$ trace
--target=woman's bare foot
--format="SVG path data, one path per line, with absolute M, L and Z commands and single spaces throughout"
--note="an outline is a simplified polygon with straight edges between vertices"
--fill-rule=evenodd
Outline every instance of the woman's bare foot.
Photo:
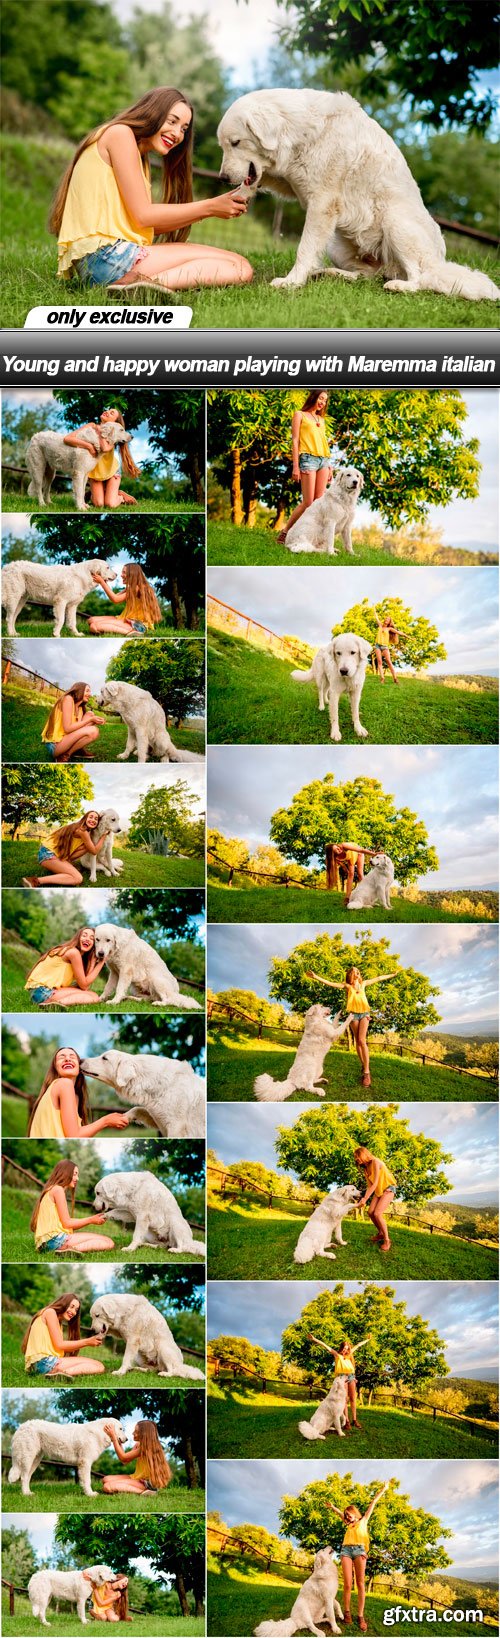
M 362 1073 L 362 1086 L 366 1088 L 371 1087 L 371 1076 L 368 1070 Z
M 387 1240 L 380 1243 L 380 1248 L 381 1252 L 386 1253 L 391 1250 L 391 1241 Z
M 137 499 L 123 490 L 119 490 L 118 495 L 118 500 L 123 504 L 135 506 L 138 504 Z
M 377 1234 L 371 1237 L 371 1243 L 378 1244 L 382 1244 L 382 1234 Z
M 36 876 L 26 876 L 22 878 L 22 886 L 28 888 L 38 888 L 40 885 L 40 879 Z

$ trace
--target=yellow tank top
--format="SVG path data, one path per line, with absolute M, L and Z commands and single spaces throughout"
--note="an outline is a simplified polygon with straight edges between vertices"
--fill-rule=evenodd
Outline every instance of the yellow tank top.
M 75 166 L 67 194 L 58 241 L 58 276 L 70 277 L 73 263 L 94 252 L 101 246 L 121 240 L 141 246 L 153 243 L 154 231 L 152 227 L 139 227 L 129 216 L 119 191 L 113 169 L 98 153 L 97 139 L 82 153 Z M 141 159 L 147 195 L 151 200 L 151 188 L 149 176 Z
M 35 1230 L 35 1241 L 37 1249 L 47 1240 L 60 1233 L 69 1233 L 73 1232 L 72 1228 L 65 1230 L 61 1221 L 57 1207 L 50 1193 L 46 1193 L 41 1202 L 38 1213 Z
M 63 721 L 63 699 L 57 701 L 52 710 L 42 731 L 41 737 L 43 742 L 49 741 L 57 744 L 64 736 L 66 732 Z M 74 727 L 78 721 L 81 714 L 77 709 L 72 696 L 67 696 L 70 700 L 72 708 L 72 712 L 70 728 Z
M 379 625 L 377 629 L 376 639 L 375 640 L 377 644 L 387 647 L 390 647 L 390 639 L 388 631 L 386 627 Z
M 147 1480 L 151 1483 L 151 1477 L 148 1462 L 146 1456 L 139 1456 L 137 1459 L 134 1471 L 134 1477 L 139 1480 Z
M 47 955 L 38 962 L 26 981 L 25 988 L 32 989 L 42 985 L 53 988 L 64 988 L 72 985 L 74 980 L 73 970 L 69 962 L 59 955 Z
M 330 451 L 324 421 L 318 425 L 315 420 L 310 414 L 306 413 L 301 416 L 299 439 L 299 454 L 306 453 L 321 457 L 329 457 Z
M 358 857 L 358 850 L 354 848 L 354 849 L 345 849 L 345 857 L 347 861 L 356 864 Z
M 111 1583 L 106 1583 L 100 1587 L 93 1586 L 92 1591 L 91 1605 L 94 1610 L 105 1610 L 112 1607 L 117 1601 L 117 1591 L 113 1590 Z
M 43 1096 L 34 1117 L 30 1132 L 30 1138 L 66 1138 L 59 1109 L 55 1107 L 51 1095 L 51 1087 L 49 1087 Z M 61 1224 L 50 1232 L 56 1233 L 61 1231 Z M 77 1114 L 78 1126 L 82 1125 L 80 1118 Z
M 379 1199 L 389 1185 L 395 1185 L 396 1180 L 384 1161 L 379 1161 L 380 1170 L 377 1184 L 375 1190 L 375 1197 Z M 368 1183 L 372 1184 L 375 1176 L 375 1163 L 372 1161 L 365 1171 L 366 1178 Z
M 115 449 L 101 453 L 95 466 L 88 475 L 90 480 L 98 480 L 105 481 L 115 475 L 119 470 L 119 463 Z
M 143 623 L 149 629 L 153 629 L 154 624 L 152 620 L 148 619 L 138 599 L 130 598 L 126 602 L 122 618 L 130 621 L 134 620 Z
M 346 984 L 346 1011 L 354 1013 L 370 1013 L 370 1006 L 366 994 L 364 983 L 362 983 L 357 986 L 353 984 Z
M 349 1526 L 346 1531 L 344 1538 L 343 1545 L 355 1545 L 362 1546 L 368 1553 L 370 1541 L 367 1525 L 365 1520 L 361 1519 L 354 1524 Z
M 355 1360 L 352 1354 L 346 1355 L 338 1355 L 335 1364 L 334 1376 L 348 1375 L 355 1374 Z
M 25 1371 L 29 1370 L 31 1365 L 42 1359 L 50 1356 L 63 1357 L 63 1349 L 57 1349 L 52 1341 L 45 1318 L 40 1314 L 34 1320 L 30 1330 L 25 1357 Z

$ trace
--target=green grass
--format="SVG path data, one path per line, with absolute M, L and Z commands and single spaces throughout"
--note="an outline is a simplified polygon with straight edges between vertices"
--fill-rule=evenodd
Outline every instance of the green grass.
M 16 635 L 20 638 L 51 638 L 54 624 L 53 617 L 44 619 L 40 618 L 36 619 L 30 618 L 28 608 L 21 612 L 16 622 Z M 173 621 L 165 618 L 154 629 L 154 637 L 182 636 L 187 637 L 200 637 L 200 631 L 193 632 L 183 628 L 174 628 Z M 79 637 L 92 637 L 87 621 L 83 620 L 78 612 L 76 618 L 77 633 Z M 70 638 L 75 635 L 64 624 L 59 635 L 63 638 Z M 1 626 L 1 634 L 4 638 L 8 636 L 6 621 L 2 617 Z M 105 632 L 95 633 L 95 638 L 102 639 L 109 638 L 110 634 Z M 80 608 L 84 607 L 83 603 Z
M 209 1570 L 207 1581 L 207 1628 L 210 1638 L 235 1638 L 238 1634 L 244 1638 L 253 1633 L 256 1625 L 265 1620 L 276 1621 L 288 1619 L 298 1591 L 298 1581 L 286 1582 L 286 1571 L 281 1581 L 276 1575 L 264 1576 L 252 1567 Z M 369 1638 L 378 1638 L 388 1630 L 383 1621 L 384 1610 L 397 1604 L 407 1608 L 407 1601 L 399 1593 L 383 1596 L 367 1595 L 365 1609 Z M 414 1621 L 405 1622 L 402 1631 L 415 1637 L 426 1630 L 426 1626 Z M 432 1632 L 444 1637 L 454 1628 L 438 1619 L 432 1626 Z M 352 1606 L 354 1625 L 352 1630 L 356 1631 L 357 1601 L 353 1596 Z M 494 1623 L 487 1632 L 498 1633 L 498 1626 Z M 462 1607 L 467 1608 L 467 1598 Z
M 53 491 L 48 506 L 40 506 L 36 496 L 31 496 L 16 489 L 10 490 L 4 486 L 2 493 L 2 505 L 5 513 L 26 513 L 33 514 L 39 512 L 45 515 L 56 513 L 80 513 L 76 508 L 71 486 L 64 492 Z M 177 500 L 156 498 L 152 499 L 142 499 L 137 496 L 137 505 L 133 508 L 122 507 L 122 514 L 133 511 L 134 515 L 157 513 L 168 514 L 189 514 L 202 511 L 198 503 Z M 103 507 L 93 508 L 87 497 L 87 508 L 89 512 L 102 513 Z M 63 298 L 59 292 L 59 302 Z
M 315 683 L 301 684 L 291 679 L 295 664 L 252 646 L 247 640 L 211 630 L 208 638 L 208 738 L 211 743 L 331 744 L 329 712 L 318 710 L 318 695 Z M 369 671 L 366 676 L 361 706 L 361 720 L 373 743 L 497 743 L 498 734 L 498 694 L 485 685 L 483 692 L 444 686 L 444 682 L 401 675 L 396 688 L 388 675 L 384 684 Z M 339 709 L 340 728 L 344 742 L 363 745 L 354 732 L 348 697 L 341 697 Z
M 350 1443 L 341 1445 L 334 1431 L 323 1441 L 309 1442 L 298 1430 L 299 1420 L 309 1421 L 322 1396 L 320 1392 L 311 1400 L 279 1398 L 279 1391 L 262 1394 L 241 1386 L 208 1392 L 208 1456 L 220 1459 L 283 1459 L 340 1458 L 371 1459 L 375 1450 L 379 1459 L 454 1459 L 491 1458 L 496 1456 L 495 1440 L 479 1434 L 474 1435 L 458 1423 L 421 1414 L 395 1409 L 358 1407 L 361 1431 L 355 1430 L 347 1437 Z
M 3 1503 L 6 1510 L 31 1514 L 42 1512 L 67 1513 L 106 1513 L 112 1515 L 128 1513 L 132 1510 L 142 1516 L 150 1514 L 199 1514 L 205 1510 L 205 1493 L 200 1487 L 190 1491 L 186 1486 L 172 1485 L 164 1492 L 131 1496 L 124 1493 L 111 1496 L 103 1493 L 98 1472 L 93 1471 L 92 1484 L 97 1493 L 91 1497 L 85 1496 L 80 1486 L 74 1482 L 66 1481 L 45 1482 L 39 1479 L 40 1468 L 31 1480 L 32 1496 L 22 1496 L 19 1482 L 13 1485 L 5 1483 L 3 1489 Z
M 335 1246 L 335 1269 L 330 1259 L 317 1255 L 308 1265 L 297 1265 L 293 1260 L 294 1248 L 307 1218 L 292 1210 L 264 1209 L 247 1201 L 245 1205 L 211 1205 L 208 1216 L 208 1278 L 230 1280 L 258 1278 L 264 1268 L 266 1280 L 374 1279 L 383 1280 L 431 1279 L 446 1280 L 491 1280 L 497 1277 L 497 1252 L 478 1243 L 468 1244 L 455 1237 L 408 1228 L 389 1216 L 392 1251 L 384 1255 L 371 1242 L 372 1224 L 348 1218 L 343 1224 L 345 1247 Z
M 237 526 L 229 522 L 217 523 L 209 518 L 207 533 L 207 559 L 209 565 L 280 565 L 289 564 L 325 567 L 377 565 L 394 566 L 415 565 L 415 555 L 396 555 L 388 541 L 384 549 L 371 548 L 362 542 L 354 542 L 354 557 L 347 554 L 341 542 L 336 541 L 336 556 L 304 552 L 291 555 L 285 546 L 279 544 L 272 528 Z M 484 559 L 481 553 L 462 552 L 458 549 L 444 547 L 437 550 L 432 558 L 422 555 L 422 562 L 427 565 L 442 563 L 444 552 L 447 562 L 481 563 Z M 498 556 L 492 554 L 487 561 L 493 563 L 498 562 Z
M 3 939 L 2 1000 L 4 1010 L 24 1012 L 49 1013 L 58 1012 L 57 1006 L 40 1008 L 33 1002 L 30 992 L 25 989 L 25 979 L 37 957 L 37 951 L 24 950 L 10 940 L 7 932 Z M 96 1000 L 93 1010 L 108 1013 L 122 1013 L 142 1012 L 150 1015 L 152 1009 L 151 1002 L 147 1000 L 141 1001 L 130 995 L 117 1005 L 113 997 L 109 1002 L 104 1003 L 101 998 L 105 983 L 102 974 L 95 980 Z M 188 981 L 182 980 L 182 992 L 203 1003 L 201 992 L 194 990 Z M 173 1006 L 161 1006 L 164 1013 L 182 1012 L 182 1006 L 177 1005 Z M 83 1006 L 71 1008 L 71 1012 L 88 1014 L 92 1010 L 85 1003 Z
M 440 898 L 450 898 L 451 889 L 442 894 L 433 893 L 431 903 L 423 899 L 415 902 L 393 896 L 389 912 L 379 906 L 369 909 L 356 909 L 355 917 L 346 909 L 343 894 L 324 889 L 269 887 L 255 887 L 244 877 L 244 884 L 230 888 L 216 879 L 214 870 L 209 861 L 207 904 L 208 920 L 213 923 L 234 922 L 257 923 L 270 922 L 346 922 L 369 923 L 445 922 L 478 923 L 482 918 L 459 911 L 455 913 L 440 909 Z M 498 896 L 485 891 L 484 898 L 495 905 L 495 919 L 498 919 Z
M 142 849 L 121 848 L 115 843 L 114 856 L 123 860 L 123 868 L 115 882 L 121 887 L 181 888 L 204 887 L 205 871 L 204 859 L 167 857 L 146 854 Z M 28 841 L 2 841 L 3 887 L 21 887 L 23 876 L 36 874 L 39 868 L 37 863 L 38 843 L 36 839 Z M 87 872 L 83 872 L 83 885 L 87 887 L 108 885 L 109 877 L 98 871 L 95 885 L 91 881 Z M 50 886 L 50 875 L 46 882 Z
M 29 1222 L 35 1199 L 35 1195 L 5 1184 L 2 1191 L 2 1242 L 4 1261 L 22 1263 L 36 1261 L 41 1265 L 54 1262 L 54 1254 L 49 1252 L 41 1253 L 36 1251 L 33 1236 L 29 1228 Z M 124 1249 L 132 1237 L 133 1227 L 131 1223 L 128 1228 L 114 1221 L 108 1221 L 94 1231 L 113 1238 L 113 1251 L 80 1254 L 84 1263 L 123 1262 L 167 1265 L 191 1263 L 205 1265 L 201 1254 L 177 1252 L 158 1246 L 142 1246 L 131 1252 Z M 56 1263 L 74 1262 L 74 1253 L 70 1250 L 55 1256 Z M 75 1216 L 79 1217 L 88 1214 L 89 1208 L 77 1207 Z M 202 1231 L 195 1237 L 203 1239 Z
M 258 1040 L 235 1028 L 212 1027 L 208 1041 L 208 1101 L 238 1102 L 254 1100 L 253 1085 L 257 1074 L 270 1073 L 274 1080 L 284 1080 L 297 1050 L 288 1037 L 275 1031 L 276 1038 Z M 369 1095 L 371 1100 L 424 1101 L 496 1101 L 499 1084 L 494 1080 L 480 1076 L 472 1078 L 440 1067 L 423 1066 L 417 1059 L 402 1058 L 395 1054 L 369 1051 L 372 1082 Z M 328 1053 L 324 1066 L 326 1081 L 324 1085 L 325 1101 L 335 1101 L 339 1098 L 354 1102 L 365 1101 L 366 1093 L 361 1084 L 361 1067 L 356 1052 L 347 1050 L 339 1044 Z M 298 1089 L 286 1102 L 303 1102 L 308 1095 Z
M 14 689 L 9 685 L 3 691 L 2 716 L 3 758 L 10 762 L 51 762 L 47 746 L 40 738 L 49 714 L 51 702 L 40 701 L 40 695 L 34 700 L 27 689 Z M 98 740 L 94 743 L 94 753 L 97 763 L 115 762 L 125 748 L 127 733 L 125 724 L 118 718 L 110 716 L 100 728 Z M 176 748 L 203 754 L 205 747 L 203 731 L 185 726 L 172 730 L 171 737 Z M 137 762 L 133 755 L 129 760 L 132 765 Z
M 26 1137 L 28 1121 L 28 1104 L 23 1099 L 19 1099 L 13 1096 L 3 1096 L 1 1100 L 1 1111 L 3 1136 L 7 1138 Z M 135 1137 L 145 1138 L 145 1128 L 135 1124 L 130 1124 L 126 1129 L 126 1138 Z M 109 1128 L 104 1130 L 99 1134 L 101 1138 L 116 1136 L 113 1129 Z M 94 1117 L 104 1114 L 106 1108 L 100 1105 L 94 1109 Z M 106 1107 L 110 1109 L 112 1106 L 110 1102 Z M 28 1009 L 24 1005 L 24 1010 Z
M 25 1315 L 22 1319 L 9 1313 L 4 1313 L 2 1327 L 2 1387 L 34 1387 L 42 1392 L 45 1385 L 51 1390 L 68 1387 L 70 1379 L 66 1377 L 31 1377 L 25 1372 L 21 1344 L 28 1320 Z M 106 1369 L 99 1375 L 82 1373 L 77 1380 L 78 1388 L 95 1388 L 106 1379 L 109 1385 L 112 1373 L 117 1371 L 123 1356 L 123 1345 L 119 1344 L 118 1351 L 114 1352 L 105 1342 L 102 1347 L 89 1349 L 89 1358 L 101 1361 Z M 159 1377 L 157 1371 L 133 1369 L 119 1382 L 126 1388 L 157 1388 L 167 1384 L 167 1379 Z M 190 1380 L 172 1375 L 168 1380 L 168 1388 L 190 1386 Z M 202 1361 L 186 1356 L 189 1362 L 203 1370 Z M 193 1379 L 198 1388 L 199 1383 Z
M 156 1615 L 133 1615 L 134 1638 L 177 1638 L 181 1632 L 183 1638 L 202 1638 L 205 1632 L 205 1619 L 193 1617 L 185 1618 Z M 11 1618 L 8 1613 L 8 1598 L 2 1595 L 3 1631 L 5 1638 L 28 1638 L 32 1635 L 39 1635 L 42 1630 L 39 1620 L 33 1619 L 28 1601 L 15 1596 L 15 1615 Z M 48 1619 L 51 1634 L 60 1634 L 62 1638 L 81 1638 L 82 1627 L 77 1616 L 62 1613 L 63 1604 L 59 1616 L 55 1612 L 54 1603 L 49 1606 Z M 99 1630 L 97 1623 L 92 1621 L 91 1629 Z M 68 1605 L 67 1610 L 75 1607 Z

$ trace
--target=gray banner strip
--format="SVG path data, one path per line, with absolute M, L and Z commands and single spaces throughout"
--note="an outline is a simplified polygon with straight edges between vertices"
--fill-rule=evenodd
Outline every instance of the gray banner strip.
M 497 386 L 500 379 L 499 337 L 495 331 L 421 331 L 399 330 L 375 331 L 198 331 L 158 333 L 130 328 L 132 320 L 112 326 L 113 308 L 95 309 L 99 319 L 92 331 L 74 332 L 66 326 L 39 331 L 4 331 L 1 336 L 0 386 L 9 387 L 49 385 L 55 378 L 60 385 L 109 385 L 126 381 L 129 385 L 184 386 L 304 386 L 320 383 L 329 386 Z M 126 310 L 131 316 L 139 310 L 132 307 Z

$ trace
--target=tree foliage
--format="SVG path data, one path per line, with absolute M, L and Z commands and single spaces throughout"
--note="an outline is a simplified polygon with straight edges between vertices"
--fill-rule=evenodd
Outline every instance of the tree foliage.
M 403 886 L 438 868 L 439 862 L 437 852 L 429 843 L 425 824 L 407 807 L 396 809 L 393 796 L 385 793 L 379 780 L 362 776 L 343 784 L 336 783 L 333 773 L 328 773 L 322 780 L 316 779 L 296 793 L 288 808 L 278 809 L 271 819 L 271 838 L 284 856 L 304 866 L 318 861 L 323 865 L 327 843 L 349 842 L 386 852 L 394 864 L 396 880 Z
M 121 411 L 128 431 L 132 432 L 146 421 L 148 429 L 148 440 L 157 461 L 166 467 L 173 464 L 179 468 L 189 480 L 192 500 L 202 506 L 204 498 L 205 416 L 204 393 L 196 390 L 180 391 L 173 389 L 166 394 L 146 389 L 139 394 L 129 389 L 108 390 L 103 388 L 70 390 L 56 388 L 53 395 L 61 404 L 65 426 L 74 429 L 88 420 L 97 420 L 104 408 L 113 407 Z M 157 12 L 151 22 L 158 38 L 159 19 Z
M 205 580 L 204 520 L 201 515 L 179 514 L 145 516 L 137 513 L 124 519 L 110 512 L 103 514 L 87 514 L 77 518 L 70 514 L 51 516 L 34 515 L 32 520 L 43 543 L 45 561 L 59 563 L 78 562 L 95 557 L 109 559 L 120 553 L 126 555 L 126 560 L 139 563 L 146 577 L 152 581 L 158 596 L 170 604 L 174 628 L 198 629 L 204 596 Z
M 94 794 L 92 782 L 86 769 L 78 765 L 70 765 L 45 768 L 39 765 L 17 764 L 3 767 L 3 820 L 10 828 L 11 837 L 16 838 L 22 825 L 31 823 L 59 826 L 81 816 L 85 804 L 90 802 Z
M 370 1519 L 370 1548 L 368 1567 L 370 1578 L 390 1571 L 419 1576 L 446 1566 L 451 1561 L 440 1539 L 452 1536 L 436 1515 L 411 1505 L 408 1497 L 401 1493 L 399 1481 L 391 1479 L 389 1489 L 378 1503 Z M 357 1481 L 349 1473 L 342 1477 L 333 1471 L 325 1480 L 316 1480 L 306 1486 L 297 1497 L 284 1495 L 280 1511 L 281 1533 L 298 1541 L 301 1546 L 313 1552 L 326 1545 L 331 1545 L 338 1557 L 345 1530 L 344 1522 L 325 1507 L 327 1502 L 343 1511 L 348 1504 L 354 1504 L 364 1513 L 373 1497 L 379 1492 L 384 1481 L 383 1476 L 364 1484 Z
M 132 850 L 144 848 L 159 831 L 165 838 L 172 853 L 203 858 L 205 833 L 204 820 L 194 816 L 199 801 L 196 792 L 191 790 L 187 781 L 180 778 L 164 788 L 153 783 L 142 797 L 138 807 L 132 814 L 128 834 L 128 845 Z
M 374 644 L 380 617 L 390 616 L 400 635 L 398 644 L 391 644 L 391 655 L 395 668 L 406 666 L 419 670 L 427 669 L 434 662 L 446 659 L 448 653 L 440 639 L 437 627 L 424 616 L 414 614 L 401 598 L 388 596 L 380 599 L 376 610 L 368 597 L 350 607 L 346 612 L 341 622 L 331 627 L 334 636 L 342 632 L 352 632 Z
M 443 1376 L 450 1370 L 446 1362 L 445 1343 L 422 1316 L 409 1314 L 404 1301 L 396 1301 L 394 1288 L 373 1283 L 366 1284 L 360 1291 L 347 1294 L 342 1283 L 337 1283 L 331 1291 L 324 1291 L 307 1303 L 298 1319 L 285 1328 L 282 1338 L 282 1354 L 285 1359 L 321 1377 L 332 1374 L 333 1363 L 319 1346 L 310 1340 L 310 1332 L 329 1346 L 338 1349 L 347 1338 L 354 1347 L 368 1336 L 369 1340 L 356 1354 L 356 1376 L 360 1387 L 370 1390 L 376 1387 L 404 1385 L 414 1389 L 437 1376 Z
M 131 639 L 124 643 L 108 664 L 106 674 L 109 679 L 127 681 L 149 691 L 162 706 L 168 718 L 172 717 L 178 726 L 186 716 L 203 709 L 205 688 L 205 663 L 204 644 L 194 639 L 187 643 L 182 637 L 164 640 L 142 638 L 138 641 Z
M 193 1592 L 198 1603 L 203 1604 L 204 1572 L 204 1519 L 194 1515 L 164 1517 L 152 1515 L 142 1518 L 134 1513 L 121 1515 L 119 1519 L 104 1515 L 81 1515 L 73 1513 L 59 1516 L 55 1532 L 57 1542 L 70 1547 L 74 1561 L 81 1566 L 95 1562 L 111 1562 L 115 1574 L 129 1574 L 135 1562 L 142 1558 L 149 1562 L 156 1578 L 174 1578 L 179 1593 L 181 1588 Z M 128 1591 L 133 1603 L 133 1567 L 132 1584 Z M 182 1614 L 189 1614 L 187 1602 Z
M 364 1177 L 354 1158 L 356 1147 L 365 1146 L 381 1160 L 385 1160 L 396 1179 L 396 1199 L 417 1205 L 448 1194 L 452 1186 L 442 1168 L 454 1159 L 453 1155 L 444 1151 L 438 1141 L 412 1131 L 408 1121 L 398 1116 L 398 1105 L 368 1105 L 365 1109 L 343 1103 L 309 1110 L 298 1118 L 290 1128 L 278 1126 L 275 1147 L 278 1165 L 326 1194 L 331 1188 L 349 1184 L 365 1187 Z
M 370 928 L 357 930 L 352 941 L 347 943 L 342 934 L 319 933 L 315 939 L 301 942 L 285 957 L 273 957 L 270 964 L 269 985 L 271 994 L 301 1013 L 314 1003 L 325 1003 L 329 994 L 320 983 L 305 976 L 310 968 L 319 975 L 341 985 L 350 966 L 359 966 L 365 980 L 380 977 L 387 973 L 396 974 L 386 984 L 371 987 L 369 992 L 374 1028 L 378 1031 L 394 1030 L 411 1038 L 424 1026 L 439 1023 L 439 1016 L 430 998 L 440 993 L 426 976 L 410 967 L 401 968 L 399 955 L 393 953 L 389 939 L 375 936 Z M 338 996 L 329 992 L 333 1010 L 342 1004 L 342 991 L 339 987 Z

